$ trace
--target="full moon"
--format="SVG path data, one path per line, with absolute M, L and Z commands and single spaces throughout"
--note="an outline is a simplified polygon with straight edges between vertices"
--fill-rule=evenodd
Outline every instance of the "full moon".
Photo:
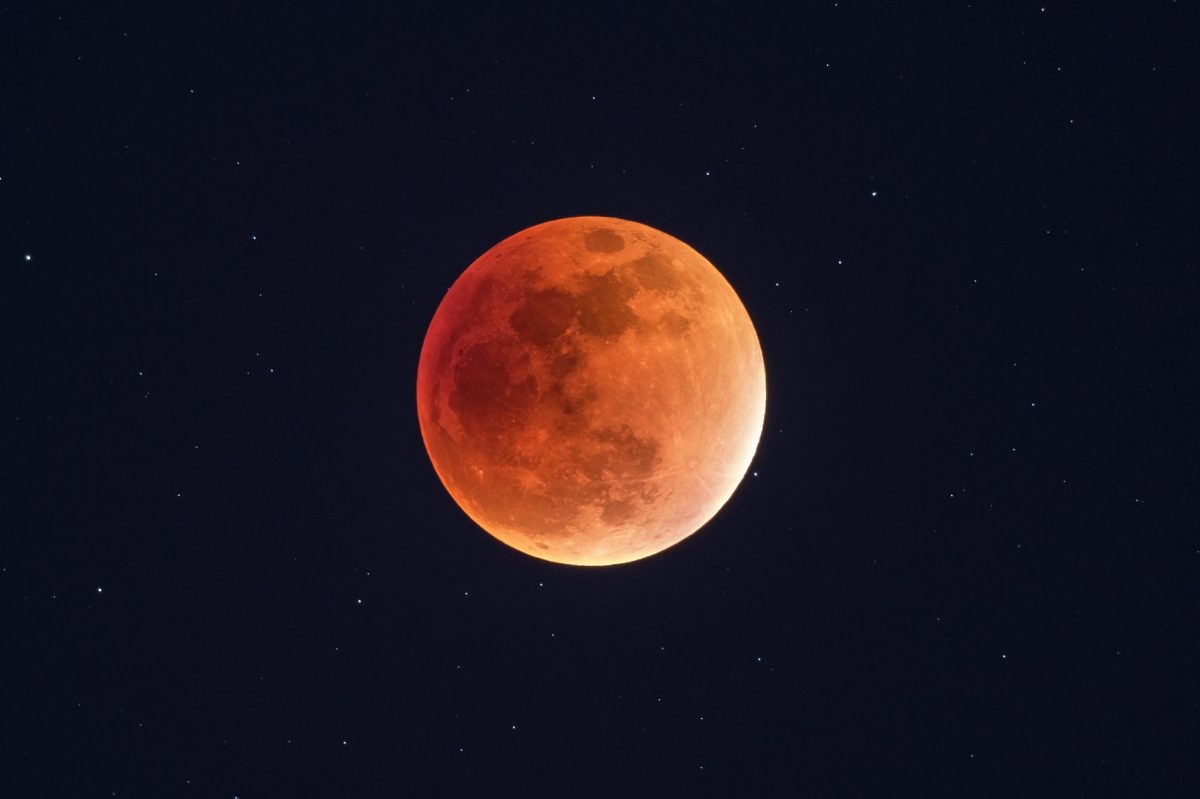
M 751 463 L 764 423 L 766 388 L 763 357 L 753 323 L 732 287 L 708 260 L 680 240 L 643 224 L 607 217 L 574 217 L 539 224 L 512 235 L 481 255 L 449 289 L 432 319 L 421 351 L 417 380 L 417 408 L 424 442 L 437 474 L 458 505 L 489 534 L 521 552 L 557 563 L 599 566 L 643 559 L 683 540 L 711 520 L 731 496 Z

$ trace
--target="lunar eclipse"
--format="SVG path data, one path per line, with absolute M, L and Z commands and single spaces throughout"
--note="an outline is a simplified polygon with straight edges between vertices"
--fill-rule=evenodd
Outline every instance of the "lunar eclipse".
M 709 261 L 683 242 L 646 225 L 610 217 L 575 217 L 538 224 L 501 241 L 477 259 L 450 288 L 433 317 L 422 348 L 417 376 L 417 407 L 424 442 L 437 474 L 458 505 L 493 537 L 529 555 L 563 564 L 612 565 L 647 557 L 683 540 L 709 521 L 729 499 L 749 467 L 763 428 L 766 388 L 763 358 L 753 323 L 732 287 Z

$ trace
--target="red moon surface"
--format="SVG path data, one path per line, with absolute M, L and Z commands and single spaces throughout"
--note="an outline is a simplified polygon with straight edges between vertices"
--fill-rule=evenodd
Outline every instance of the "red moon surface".
M 681 241 L 646 225 L 608 217 L 575 217 L 538 224 L 505 239 L 478 258 L 450 288 L 433 317 L 422 348 L 417 377 L 417 405 L 423 440 L 438 476 L 460 507 L 493 537 L 531 556 L 569 565 L 611 565 L 648 557 L 686 538 L 710 520 L 730 498 L 751 463 L 763 428 L 766 391 L 763 357 L 752 321 L 732 287 L 709 261 Z

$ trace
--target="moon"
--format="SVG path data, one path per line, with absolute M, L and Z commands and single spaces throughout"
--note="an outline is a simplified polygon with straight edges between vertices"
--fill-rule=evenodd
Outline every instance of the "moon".
M 481 255 L 448 290 L 430 324 L 421 351 L 417 379 L 417 408 L 424 444 L 440 480 L 464 512 L 494 538 L 528 555 L 563 564 L 597 566 L 624 563 L 651 556 L 685 539 L 713 518 L 732 495 L 750 465 L 763 429 L 766 389 L 763 357 L 752 321 L 731 285 L 709 261 L 683 242 L 649 226 L 616 218 L 589 216 L 548 221 L 512 235 Z

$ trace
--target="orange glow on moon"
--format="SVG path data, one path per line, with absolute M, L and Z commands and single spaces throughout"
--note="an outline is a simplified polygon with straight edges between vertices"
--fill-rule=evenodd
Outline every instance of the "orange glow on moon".
M 681 541 L 710 520 L 730 498 L 749 466 L 763 429 L 766 390 L 763 357 L 752 322 L 732 287 L 704 257 L 679 240 L 648 226 L 615 218 L 577 217 L 542 223 L 507 238 L 479 257 L 450 288 L 433 317 L 421 351 L 417 382 L 418 414 L 426 449 L 442 482 L 463 511 L 495 538 L 529 555 L 569 565 L 611 565 L 647 557 Z

